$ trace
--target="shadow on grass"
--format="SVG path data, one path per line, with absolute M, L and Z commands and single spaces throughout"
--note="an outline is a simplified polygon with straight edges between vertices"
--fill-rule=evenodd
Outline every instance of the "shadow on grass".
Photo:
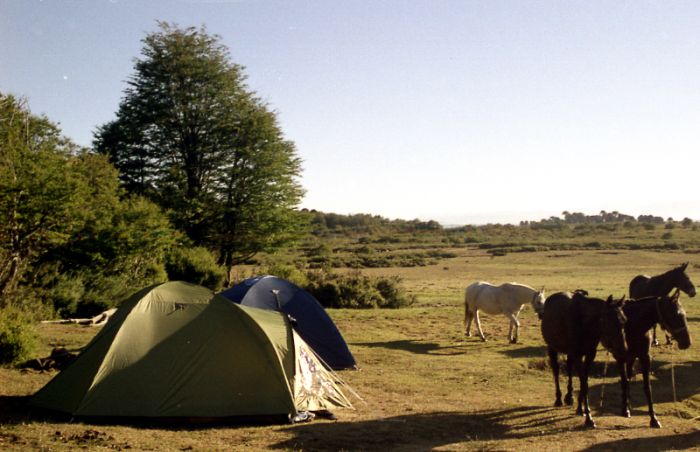
M 528 346 L 516 348 L 511 348 L 499 351 L 509 357 L 514 358 L 547 358 L 547 351 L 546 346 L 542 345 L 540 346 Z
M 31 397 L 32 396 L 0 396 L 0 425 L 14 425 L 29 421 L 30 419 L 30 410 L 27 404 Z
M 398 350 L 405 351 L 417 354 L 444 355 L 459 355 L 464 353 L 464 347 L 466 344 L 444 346 L 436 343 L 419 341 L 420 340 L 395 340 L 397 341 L 377 342 L 353 343 L 353 345 L 375 348 L 384 348 L 392 350 Z
M 663 436 L 657 436 L 644 438 L 624 439 L 600 443 L 583 450 L 588 451 L 607 451 L 630 450 L 659 451 L 672 450 L 693 449 L 697 448 L 700 443 L 700 431 L 697 431 L 684 434 L 674 434 Z
M 569 417 L 551 408 L 530 406 L 470 413 L 452 412 L 440 412 L 399 416 L 355 422 L 314 423 L 290 427 L 285 430 L 293 436 L 289 439 L 270 446 L 275 449 L 334 450 L 350 449 L 355 450 L 381 450 L 409 448 L 419 450 L 430 450 L 434 448 L 459 443 L 525 438 L 556 434 L 570 430 L 570 427 L 556 426 L 560 421 Z
M 700 362 L 697 361 L 674 363 L 676 401 L 681 402 L 694 396 L 700 391 Z M 670 362 L 655 360 L 652 364 L 652 373 L 655 378 L 651 380 L 652 392 L 652 399 L 654 403 L 669 403 L 674 401 L 673 392 L 673 382 Z M 613 363 L 607 375 L 614 379 L 605 385 L 604 394 L 604 404 L 603 411 L 616 414 L 620 411 L 621 391 L 618 378 L 618 374 Z M 642 376 L 639 371 L 632 379 L 630 383 L 630 401 L 633 408 L 633 415 L 647 415 L 647 402 L 643 389 Z M 589 391 L 591 403 L 599 404 L 602 382 L 591 386 Z

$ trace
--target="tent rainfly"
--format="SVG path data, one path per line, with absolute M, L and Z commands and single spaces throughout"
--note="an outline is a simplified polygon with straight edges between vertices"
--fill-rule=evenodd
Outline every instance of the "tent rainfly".
M 271 310 L 276 310 L 287 314 L 295 320 L 294 329 L 330 368 L 337 370 L 355 368 L 356 362 L 340 332 L 332 320 L 318 301 L 311 294 L 285 279 L 269 275 L 260 277 L 249 278 L 220 293 L 224 297 L 242 305 Z
M 234 304 L 206 288 L 182 282 L 168 282 L 141 290 L 122 304 L 107 324 L 92 340 L 73 363 L 54 378 L 32 398 L 30 405 L 83 417 L 192 418 L 219 418 L 287 415 L 291 419 L 300 412 L 351 406 L 330 372 L 323 367 L 310 348 L 294 331 L 285 314 Z

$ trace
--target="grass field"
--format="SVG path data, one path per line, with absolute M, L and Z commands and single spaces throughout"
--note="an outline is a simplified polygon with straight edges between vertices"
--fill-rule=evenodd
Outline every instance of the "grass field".
M 634 379 L 631 388 L 633 415 L 628 419 L 617 416 L 620 395 L 613 364 L 603 376 L 607 353 L 600 350 L 591 383 L 591 402 L 598 429 L 586 431 L 571 407 L 553 408 L 554 390 L 537 318 L 528 306 L 521 313 L 520 343 L 513 345 L 506 342 L 507 324 L 505 317 L 481 317 L 488 343 L 464 336 L 462 299 L 465 285 L 479 279 L 495 283 L 518 281 L 551 292 L 584 288 L 594 296 L 623 295 L 630 279 L 638 273 L 657 274 L 690 259 L 688 274 L 698 284 L 700 273 L 692 255 L 681 252 L 590 250 L 513 253 L 497 257 L 475 248 L 454 248 L 455 256 L 424 267 L 366 269 L 368 275 L 400 275 L 407 289 L 419 299 L 411 308 L 395 310 L 329 310 L 349 344 L 361 369 L 340 374 L 363 398 L 354 401 L 356 410 L 338 410 L 339 421 L 317 420 L 308 424 L 251 426 L 213 425 L 156 428 L 144 425 L 97 425 L 59 422 L 28 412 L 25 400 L 52 377 L 51 373 L 26 372 L 7 368 L 0 369 L 0 448 L 35 450 L 92 449 L 174 450 L 538 450 L 650 450 L 686 449 L 700 446 L 700 364 L 700 346 L 695 344 L 685 351 L 663 347 L 654 349 L 652 386 L 657 413 L 664 428 L 651 430 L 639 375 Z M 59 344 L 75 349 L 86 343 L 96 331 L 73 325 L 41 325 L 42 357 Z M 693 338 L 700 338 L 700 301 L 682 297 Z M 675 403 L 671 376 L 675 381 Z

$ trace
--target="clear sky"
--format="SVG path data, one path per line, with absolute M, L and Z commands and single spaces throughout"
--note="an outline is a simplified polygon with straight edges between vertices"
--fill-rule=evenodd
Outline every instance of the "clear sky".
M 117 0 L 70 1 L 0 0 L 0 92 L 26 96 L 33 111 L 61 124 L 64 134 L 82 145 L 90 145 L 95 127 L 113 119 L 145 34 L 157 30 L 156 20 L 172 21 L 182 26 L 205 26 L 230 49 L 233 61 L 245 66 L 249 86 L 276 111 L 286 137 L 295 142 L 304 166 L 302 183 L 307 191 L 302 207 L 340 213 L 371 213 L 393 218 L 437 220 L 446 224 L 531 221 L 568 210 L 593 214 L 602 210 L 700 219 L 700 198 L 697 191 L 700 160 L 700 1 L 365 0 L 265 0 L 157 1 Z

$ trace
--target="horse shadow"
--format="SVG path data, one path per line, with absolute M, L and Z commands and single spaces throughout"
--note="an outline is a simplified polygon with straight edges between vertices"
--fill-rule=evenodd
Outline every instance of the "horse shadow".
M 674 434 L 662 436 L 657 436 L 641 438 L 627 438 L 600 443 L 594 445 L 582 450 L 591 452 L 600 451 L 635 450 L 656 451 L 676 450 L 695 449 L 700 443 L 700 430 L 683 434 Z
M 354 450 L 399 450 L 405 448 L 417 450 L 431 450 L 460 443 L 460 448 L 466 443 L 525 438 L 546 435 L 555 435 L 571 429 L 567 426 L 553 427 L 557 422 L 565 420 L 568 416 L 558 416 L 555 409 L 532 406 L 495 410 L 479 411 L 474 413 L 446 412 L 420 413 L 354 422 L 314 423 L 292 426 L 284 430 L 293 437 L 269 446 L 273 449 L 344 450 L 349 447 Z M 545 420 L 542 415 L 554 413 Z M 546 432 L 540 429 L 546 427 Z
M 674 402 L 673 385 L 673 380 L 675 376 L 675 402 L 682 402 L 695 396 L 700 392 L 700 361 L 683 362 L 674 364 L 673 376 L 671 368 L 672 363 L 668 361 L 652 360 L 651 371 L 654 377 L 651 382 L 652 388 L 652 397 L 654 404 Z M 603 412 L 617 415 L 620 409 L 621 391 L 619 380 L 619 375 L 616 365 L 612 364 L 605 376 L 613 379 L 607 382 L 600 382 L 590 386 L 589 395 L 591 402 Z M 643 388 L 641 372 L 637 372 L 630 380 L 630 402 L 632 406 L 632 415 L 647 416 L 647 403 Z M 600 402 L 601 394 L 604 394 L 604 401 Z
M 515 348 L 512 348 L 501 350 L 499 352 L 509 357 L 514 358 L 547 358 L 547 350 L 546 346 L 542 345 L 540 346 L 527 346 Z
M 392 350 L 397 350 L 404 351 L 416 354 L 429 355 L 459 355 L 464 353 L 464 348 L 466 344 L 448 345 L 441 345 L 437 343 L 405 339 L 407 340 L 400 340 L 380 342 L 375 342 L 353 343 L 352 345 L 374 348 L 384 348 Z

